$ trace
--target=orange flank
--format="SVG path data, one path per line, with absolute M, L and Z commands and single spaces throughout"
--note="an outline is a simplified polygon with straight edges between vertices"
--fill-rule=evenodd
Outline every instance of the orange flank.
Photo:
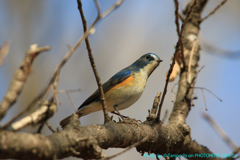
M 132 75 L 126 79 L 118 84 L 111 88 L 110 90 L 113 90 L 120 87 L 127 87 L 132 85 L 133 81 L 133 76 Z

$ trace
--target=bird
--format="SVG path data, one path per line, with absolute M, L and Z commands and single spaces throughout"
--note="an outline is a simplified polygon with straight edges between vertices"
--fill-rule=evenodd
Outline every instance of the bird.
M 143 92 L 148 78 L 152 73 L 159 65 L 162 61 L 156 54 L 152 53 L 147 53 L 142 56 L 132 64 L 118 72 L 102 85 L 103 90 L 105 97 L 106 104 L 108 111 L 114 113 L 115 110 L 122 117 L 119 111 L 125 109 L 129 107 L 133 104 L 139 99 Z M 98 88 L 93 94 L 82 103 L 76 112 L 79 118 L 86 115 L 97 111 L 102 110 L 102 104 L 100 101 L 100 93 Z M 60 124 L 63 127 L 69 123 L 71 115 L 61 121 Z

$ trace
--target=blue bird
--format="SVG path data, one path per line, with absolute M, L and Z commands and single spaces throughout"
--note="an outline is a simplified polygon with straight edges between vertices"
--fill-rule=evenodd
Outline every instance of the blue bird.
M 117 73 L 106 82 L 102 85 L 105 96 L 106 104 L 109 112 L 113 112 L 116 111 L 122 117 L 118 110 L 122 110 L 128 108 L 133 104 L 139 99 L 143 92 L 148 78 L 162 60 L 154 53 L 147 53 L 141 57 L 131 65 L 123 69 Z M 76 113 L 79 117 L 79 118 L 83 116 L 97 111 L 102 110 L 102 105 L 100 101 L 100 93 L 98 88 L 92 95 L 83 102 Z M 64 126 L 69 123 L 70 116 L 62 120 L 60 123 L 61 126 Z

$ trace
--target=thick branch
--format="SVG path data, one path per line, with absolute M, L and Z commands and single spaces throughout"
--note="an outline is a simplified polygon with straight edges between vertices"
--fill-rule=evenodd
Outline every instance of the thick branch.
M 192 8 L 191 18 L 188 18 L 188 20 L 185 24 L 185 26 L 183 32 L 183 36 L 184 52 L 186 68 L 190 65 L 190 72 L 189 74 L 187 69 L 181 70 L 179 84 L 179 86 L 176 99 L 175 101 L 173 110 L 170 116 L 169 123 L 185 123 L 186 118 L 191 108 L 191 101 L 193 94 L 193 87 L 195 83 L 195 78 L 197 74 L 197 71 L 199 56 L 200 45 L 198 41 L 197 42 L 200 25 L 201 14 L 207 2 L 207 0 L 198 0 L 196 5 Z M 190 62 L 190 56 L 194 42 L 195 42 L 195 48 L 192 53 L 192 58 Z M 190 7 L 191 5 L 194 1 L 191 1 L 186 9 L 184 10 L 189 11 L 188 7 Z M 190 73 L 191 80 L 191 84 L 188 83 L 188 79 Z
M 160 154 L 167 153 L 174 153 L 181 148 L 185 135 L 181 133 L 189 134 L 187 127 L 172 126 L 166 125 L 162 126 L 154 132 L 154 128 L 159 124 L 152 126 L 145 124 L 124 124 L 108 123 L 104 125 L 92 125 L 84 127 L 80 126 L 77 116 L 73 117 L 72 123 L 62 131 L 53 133 L 52 135 L 46 137 L 38 134 L 18 133 L 0 130 L 0 158 L 36 159 L 45 159 L 62 158 L 72 156 L 91 159 L 92 158 L 99 158 L 103 157 L 101 150 L 101 148 L 106 149 L 110 147 L 124 148 L 134 143 L 139 141 L 145 137 L 149 136 L 148 140 L 144 143 L 138 146 L 138 150 L 143 152 L 147 151 Z M 169 149 L 165 146 L 169 144 Z

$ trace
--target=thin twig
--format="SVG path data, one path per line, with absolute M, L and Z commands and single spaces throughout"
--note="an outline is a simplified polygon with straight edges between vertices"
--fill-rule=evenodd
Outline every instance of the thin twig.
M 80 92 L 81 91 L 80 87 L 79 89 L 69 90 L 57 90 L 58 93 L 66 93 L 70 101 L 70 102 L 72 105 L 75 111 L 77 111 L 77 107 L 76 106 L 73 102 L 69 94 L 71 92 Z
M 180 28 L 179 25 L 180 27 L 179 22 L 179 13 L 178 15 L 179 11 L 179 5 L 178 0 L 174 0 L 175 8 L 175 18 L 176 28 L 178 36 L 180 36 Z
M 68 92 L 66 92 L 67 95 L 75 111 L 77 111 L 77 107 L 76 106 L 73 102 Z
M 208 89 L 203 87 L 192 87 L 195 89 L 201 89 L 205 90 L 209 92 L 213 95 L 218 99 L 219 99 L 219 101 L 223 102 L 221 101 L 223 100 L 218 97 L 218 96 Z
M 101 14 L 100 5 L 98 1 L 99 0 L 94 0 L 98 13 L 98 16 L 102 15 Z M 78 10 L 81 10 L 80 14 L 81 14 L 82 19 L 84 19 L 86 23 L 85 17 L 83 13 L 82 7 L 82 3 L 81 5 L 81 8 Z M 81 2 L 81 0 L 78 0 L 76 1 Z M 78 6 L 79 8 L 79 4 L 78 2 Z M 83 23 L 83 25 L 84 25 L 84 24 Z M 84 28 L 84 30 L 85 30 L 85 29 Z M 86 40 L 86 39 L 85 38 L 85 40 Z
M 183 27 L 181 30 L 181 34 L 180 31 L 179 16 L 179 5 L 178 0 L 174 0 L 175 8 L 175 18 L 176 28 L 179 39 L 179 41 L 181 49 L 181 59 L 183 64 L 183 68 L 185 68 L 184 52 L 183 47 L 182 39 L 182 35 L 183 31 L 182 33 Z M 176 45 L 176 50 L 178 50 L 178 49 Z M 175 60 L 174 58 L 173 60 Z
M 157 109 L 160 101 L 161 96 L 161 92 L 158 92 L 154 100 L 153 107 L 152 106 L 151 114 L 156 114 Z
M 201 19 L 201 23 L 202 22 L 208 18 L 212 15 L 222 6 L 227 2 L 227 0 L 223 0 L 216 8 L 205 17 Z
M 210 124 L 215 130 L 222 139 L 234 150 L 236 150 L 238 148 L 236 144 L 231 140 L 220 126 L 210 117 L 207 113 L 203 112 L 203 116 Z
M 49 123 L 47 120 L 45 123 L 47 126 L 53 133 L 56 132 L 53 128 Z
M 106 105 L 104 93 L 101 82 L 100 78 L 98 74 L 94 60 L 92 53 L 91 47 L 90 44 L 88 37 L 87 38 L 86 36 L 85 41 L 87 47 L 89 59 L 95 76 L 98 86 L 100 94 L 101 100 L 102 105 L 103 109 L 105 123 L 110 121 L 110 118 L 108 114 L 108 110 Z M 88 31 L 87 30 L 87 22 L 86 20 L 83 12 L 81 0 L 77 0 L 78 6 L 78 7 L 82 21 L 83 25 L 84 32 Z M 109 10 L 108 10 L 101 14 L 100 7 L 100 6 L 97 0 L 94 0 L 95 4 L 98 11 L 98 15 L 96 19 L 100 19 L 106 16 L 105 13 L 110 13 Z M 116 8 L 118 6 L 124 1 L 122 0 L 123 1 L 119 1 L 114 5 L 112 5 L 116 7 L 112 8 L 111 6 L 112 10 Z M 117 5 L 115 5 L 119 2 L 121 2 Z
M 197 72 L 197 75 L 205 66 L 204 64 Z
M 162 122 L 163 124 L 166 120 L 168 116 L 168 111 L 169 113 L 168 108 L 165 112 L 164 117 L 162 120 Z
M 179 11 L 178 14 L 178 15 L 182 22 L 184 22 L 185 18 Z
M 0 67 L 3 63 L 3 62 L 8 54 L 9 52 L 10 45 L 8 41 L 7 41 L 3 44 L 4 45 L 0 47 Z
M 44 126 L 44 123 L 45 122 L 41 123 L 37 131 L 37 133 L 41 133 L 42 130 Z
M 110 13 L 120 5 L 124 1 L 122 0 L 118 0 L 115 4 L 103 13 L 102 13 L 100 17 L 97 17 L 95 21 L 93 23 L 89 28 L 82 36 L 77 42 L 74 46 L 75 47 L 70 48 L 66 55 L 64 57 L 58 65 L 55 70 L 48 84 L 40 94 L 28 105 L 25 109 L 20 112 L 13 118 L 4 125 L 3 127 L 5 127 L 7 126 L 17 119 L 26 112 L 34 105 L 42 99 L 46 93 L 48 89 L 56 80 L 57 75 L 59 74 L 61 69 L 67 61 L 71 56 L 75 50 L 79 47 L 83 40 L 89 35 L 96 24 L 99 20 L 103 18 Z
M 203 96 L 205 107 L 206 112 L 208 109 L 207 108 L 205 96 L 203 90 L 204 89 L 201 89 Z
M 187 82 L 179 82 L 175 84 L 174 85 L 172 88 L 171 92 L 175 94 L 178 94 L 174 92 L 174 90 L 175 86 L 179 84 L 185 83 Z M 197 72 L 196 76 L 193 78 L 193 80 L 196 79 L 196 78 L 198 74 L 205 66 L 203 65 Z M 192 82 L 193 82 L 193 81 L 192 80 Z M 195 88 L 195 87 L 194 86 L 194 88 Z M 172 99 L 172 101 L 173 101 L 173 100 Z
M 59 96 L 58 95 L 56 90 L 55 98 L 58 104 L 61 105 L 62 103 Z

